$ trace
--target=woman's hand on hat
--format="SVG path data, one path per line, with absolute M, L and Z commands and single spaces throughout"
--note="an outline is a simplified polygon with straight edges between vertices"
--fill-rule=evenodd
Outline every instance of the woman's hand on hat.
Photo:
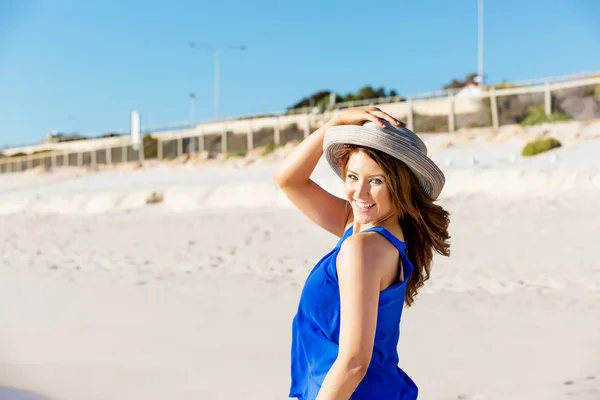
M 404 127 L 407 125 L 393 117 L 387 113 L 376 107 L 370 107 L 368 108 L 353 108 L 343 109 L 337 112 L 329 121 L 331 125 L 362 125 L 366 122 L 371 121 L 376 123 L 382 127 L 386 127 L 384 121 L 387 121 L 394 126 L 400 126 Z

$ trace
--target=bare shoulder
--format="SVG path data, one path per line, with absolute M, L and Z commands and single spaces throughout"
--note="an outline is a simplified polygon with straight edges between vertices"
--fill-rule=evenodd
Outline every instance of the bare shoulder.
M 371 272 L 383 272 L 388 266 L 397 264 L 398 253 L 397 249 L 387 239 L 377 232 L 366 232 L 353 235 L 346 239 L 342 245 L 338 257 L 338 273 L 347 270 L 365 269 Z

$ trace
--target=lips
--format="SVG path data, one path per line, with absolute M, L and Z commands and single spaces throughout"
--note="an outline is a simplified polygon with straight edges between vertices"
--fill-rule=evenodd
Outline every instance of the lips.
M 367 212 L 371 210 L 375 205 L 376 204 L 360 202 L 355 200 L 354 199 L 353 203 L 358 210 L 358 211 L 363 212 Z

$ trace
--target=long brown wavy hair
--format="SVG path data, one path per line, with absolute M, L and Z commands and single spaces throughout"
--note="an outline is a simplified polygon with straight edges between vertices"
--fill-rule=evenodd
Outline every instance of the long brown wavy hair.
M 353 145 L 345 145 L 338 150 L 334 156 L 345 176 L 348 161 L 351 155 L 358 151 L 362 151 L 377 163 L 387 176 L 386 183 L 391 194 L 393 209 L 391 213 L 374 224 L 377 225 L 393 216 L 397 215 L 403 232 L 409 259 L 415 267 L 407 283 L 405 304 L 410 307 L 413 303 L 418 291 L 430 277 L 431 265 L 434 251 L 444 256 L 450 256 L 450 249 L 448 228 L 449 222 L 449 213 L 427 196 L 422 188 L 416 175 L 401 161 L 383 152 L 374 149 Z

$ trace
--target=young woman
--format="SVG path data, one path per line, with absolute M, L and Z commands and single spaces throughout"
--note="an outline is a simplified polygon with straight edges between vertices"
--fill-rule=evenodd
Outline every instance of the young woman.
M 412 304 L 419 289 L 428 278 L 434 251 L 449 256 L 448 231 L 449 215 L 441 206 L 434 204 L 445 183 L 444 175 L 428 157 L 424 143 L 401 122 L 375 107 L 363 109 L 346 109 L 339 112 L 298 146 L 282 163 L 274 175 L 275 181 L 297 208 L 316 224 L 340 238 L 337 245 L 319 261 L 306 280 L 293 324 L 291 378 L 290 397 L 306 400 L 366 400 L 417 399 L 418 388 L 398 365 L 397 347 L 403 306 Z M 311 174 L 323 153 L 333 169 L 344 181 L 346 200 L 333 196 L 311 180 Z

